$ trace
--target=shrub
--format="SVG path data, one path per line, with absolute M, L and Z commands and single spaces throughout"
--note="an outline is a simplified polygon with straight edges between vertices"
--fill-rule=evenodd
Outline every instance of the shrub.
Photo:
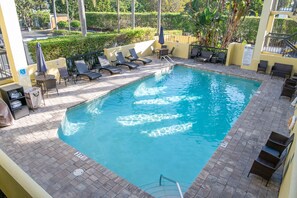
M 59 21 L 57 24 L 58 28 L 61 29 L 65 29 L 68 25 L 69 24 L 65 21 Z
M 104 33 L 88 34 L 87 38 L 79 35 L 74 35 L 61 37 L 51 38 L 50 39 L 29 41 L 28 44 L 29 51 L 34 61 L 36 60 L 36 53 L 35 48 L 37 41 L 42 45 L 43 53 L 45 57 L 45 60 L 51 60 L 56 59 L 60 57 L 68 57 L 80 54 L 82 54 L 94 51 L 103 51 L 104 48 L 108 48 L 117 45 L 125 45 L 136 42 L 144 41 L 149 39 L 153 39 L 154 34 L 156 30 L 151 28 L 138 28 L 134 30 L 122 30 L 120 34 L 112 33 Z
M 70 26 L 73 28 L 78 29 L 80 26 L 80 21 L 76 20 L 74 20 L 70 22 Z
M 61 30 L 53 30 L 52 32 L 54 36 L 60 36 L 75 35 L 81 35 L 81 32 L 79 31 L 75 31 Z

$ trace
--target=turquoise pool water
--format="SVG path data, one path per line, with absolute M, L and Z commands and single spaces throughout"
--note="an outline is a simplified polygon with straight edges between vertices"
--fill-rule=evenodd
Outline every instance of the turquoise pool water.
M 244 109 L 259 86 L 259 82 L 251 80 L 188 68 L 181 66 L 175 66 L 173 70 L 168 70 L 124 87 L 113 92 L 106 96 L 78 106 L 67 111 L 65 118 L 58 131 L 60 139 L 132 183 L 140 187 L 151 182 L 158 182 L 160 173 L 185 185 L 184 192 L 194 180 L 210 158 L 234 123 Z

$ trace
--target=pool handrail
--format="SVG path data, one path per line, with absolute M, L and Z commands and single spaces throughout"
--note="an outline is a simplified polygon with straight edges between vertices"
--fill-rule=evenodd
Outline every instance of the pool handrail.
M 181 198 L 183 198 L 183 194 L 180 186 L 178 182 L 169 178 L 166 177 L 161 174 L 159 180 L 159 186 L 162 186 L 162 179 L 164 179 L 171 182 L 176 184 L 180 197 Z

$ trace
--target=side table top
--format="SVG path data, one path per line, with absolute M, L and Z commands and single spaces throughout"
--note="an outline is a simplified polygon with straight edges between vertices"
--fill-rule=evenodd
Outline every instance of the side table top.
M 0 89 L 4 91 L 9 91 L 21 88 L 23 87 L 18 84 L 10 84 L 12 85 L 1 86 Z

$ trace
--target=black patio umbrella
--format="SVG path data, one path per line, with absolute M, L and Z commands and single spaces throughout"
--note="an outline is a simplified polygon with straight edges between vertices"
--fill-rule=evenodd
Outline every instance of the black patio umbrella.
M 40 43 L 38 42 L 36 45 L 36 58 L 37 68 L 37 72 L 43 73 L 45 74 L 47 70 L 47 68 L 44 56 L 42 50 Z
M 162 46 L 164 43 L 164 36 L 163 27 L 161 26 L 160 31 L 159 38 L 159 42 Z

